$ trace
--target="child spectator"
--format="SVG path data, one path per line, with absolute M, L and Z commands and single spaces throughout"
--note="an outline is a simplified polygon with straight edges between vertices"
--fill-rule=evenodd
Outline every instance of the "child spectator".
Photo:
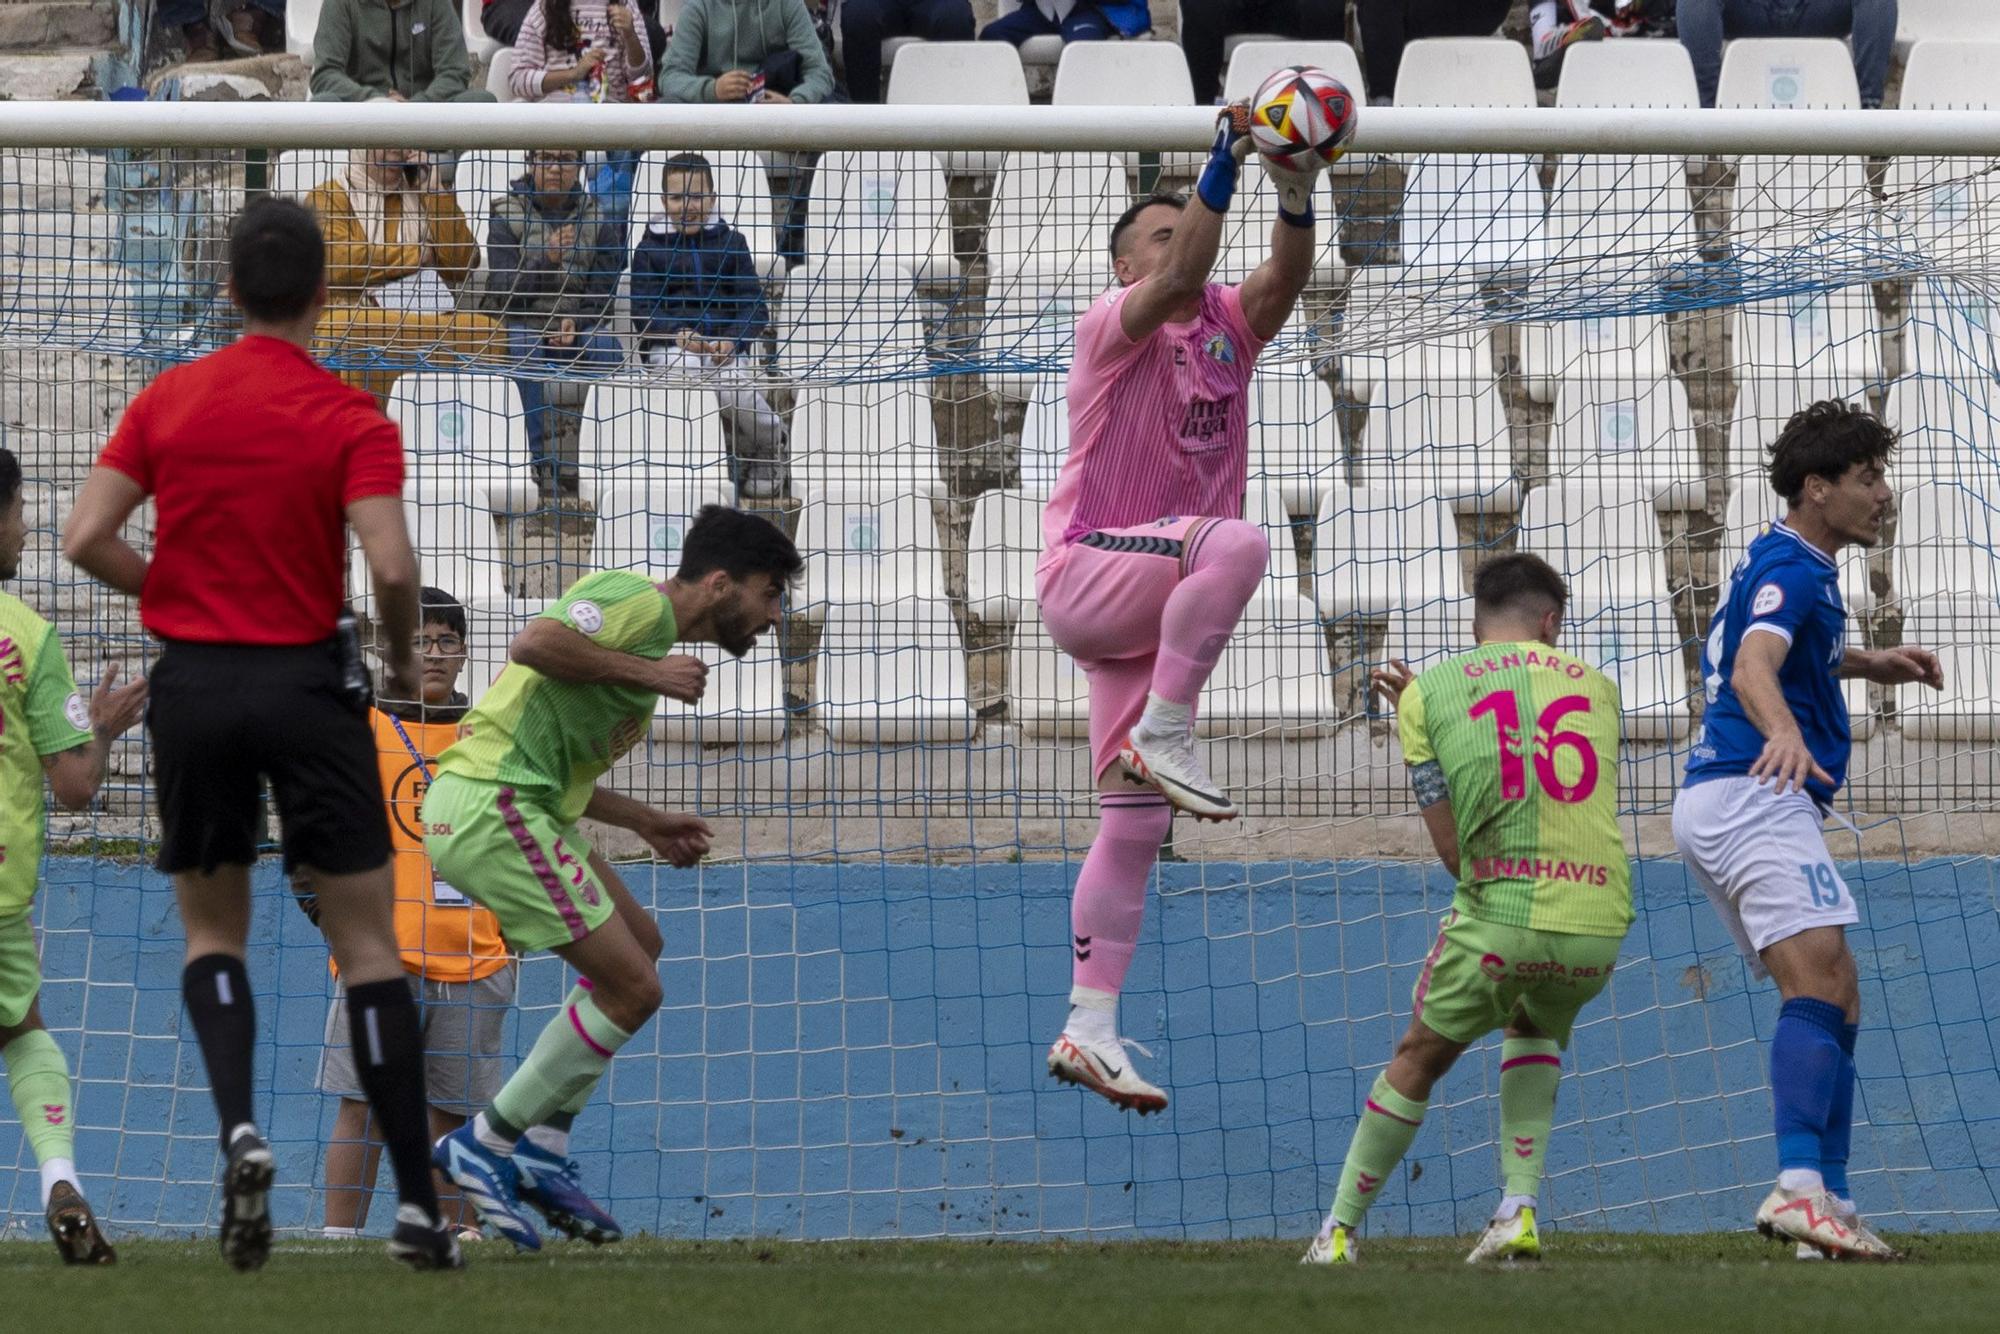
M 622 103 L 653 100 L 654 64 L 646 28 L 633 5 L 622 0 L 533 0 L 522 22 L 514 44 L 515 62 L 508 81 L 516 98 L 525 101 L 555 100 Z
M 633 257 L 631 283 L 633 322 L 638 332 L 642 359 L 652 368 L 687 370 L 713 386 L 734 443 L 738 487 L 744 499 L 769 500 L 786 492 L 788 443 L 785 426 L 758 387 L 747 353 L 769 328 L 769 313 L 751 251 L 743 236 L 721 216 L 711 162 L 697 153 L 673 156 L 663 164 L 661 214 L 647 225 Z

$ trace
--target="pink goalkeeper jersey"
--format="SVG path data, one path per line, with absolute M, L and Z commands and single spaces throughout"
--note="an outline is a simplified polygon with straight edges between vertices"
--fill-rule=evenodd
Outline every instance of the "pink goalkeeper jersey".
M 1072 368 L 1066 385 L 1071 445 L 1043 518 L 1044 565 L 1087 531 L 1133 527 L 1168 517 L 1241 518 L 1247 478 L 1248 387 L 1254 362 L 1264 344 L 1246 325 L 1239 288 L 1212 283 L 1205 287 L 1195 319 L 1167 324 L 1137 343 L 1125 337 L 1120 306 L 1136 287 L 1117 288 L 1100 297 L 1078 321 Z

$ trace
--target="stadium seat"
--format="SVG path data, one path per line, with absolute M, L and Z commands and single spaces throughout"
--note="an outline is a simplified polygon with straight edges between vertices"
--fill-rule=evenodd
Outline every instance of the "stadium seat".
M 1718 108 L 1858 109 L 1860 101 L 1853 61 L 1846 42 L 1836 38 L 1784 37 L 1776 38 L 1739 38 L 1726 46 L 1717 88 Z
M 784 740 L 789 712 L 784 694 L 784 666 L 776 633 L 766 633 L 748 655 L 738 659 L 713 643 L 679 645 L 675 651 L 700 657 L 710 668 L 702 699 L 693 706 L 663 698 L 654 716 L 654 736 L 696 746 L 775 744 Z
M 404 510 L 412 544 L 417 555 L 425 584 L 448 592 L 468 607 L 497 608 L 512 602 L 516 586 L 492 510 L 482 503 L 468 503 L 466 493 L 455 485 L 411 482 L 404 489 Z M 373 584 L 364 554 L 357 541 L 351 548 L 349 591 L 358 608 L 373 608 Z
M 1265 582 L 1256 600 L 1269 606 L 1301 595 L 1301 570 L 1291 514 L 1280 489 L 1252 478 L 1246 490 L 1242 518 L 1263 529 L 1269 539 L 1270 556 Z M 1305 513 L 1316 516 L 1316 509 L 1306 509 Z
M 1223 238 L 1213 274 L 1214 281 L 1234 284 L 1243 282 L 1270 254 L 1272 231 L 1277 221 L 1277 194 L 1268 184 L 1260 160 L 1253 157 L 1244 164 L 1233 205 L 1223 220 Z M 1338 213 L 1331 195 L 1320 199 L 1315 210 L 1315 237 L 1311 285 L 1331 286 L 1346 268 L 1339 248 Z
M 1762 483 L 1744 486 L 1731 494 L 1725 506 L 1722 537 L 1718 550 L 1720 596 L 1726 598 L 1731 575 L 1753 541 L 1786 514 L 1786 503 Z M 1839 559 L 1841 597 L 1846 608 L 1853 616 L 1867 613 L 1875 603 L 1867 549 L 1851 545 L 1843 550 Z
M 1948 593 L 1967 598 L 1992 600 L 2000 591 L 2000 503 L 1991 492 L 1956 483 L 1933 483 L 1902 491 L 1898 500 L 1898 525 L 1894 550 L 1894 587 L 1899 602 L 1918 601 Z
M 1814 376 L 1849 383 L 1872 383 L 1881 377 L 1881 361 L 1873 289 L 1865 285 L 1829 291 L 1801 292 L 1773 300 L 1754 302 L 1735 308 L 1735 373 L 1738 377 L 1784 373 Z
M 1905 376 L 1888 385 L 1881 418 L 1900 433 L 1900 441 L 1889 471 L 1892 482 L 1904 490 L 1929 482 L 1962 483 L 1978 494 L 2000 495 L 2000 420 L 1996 420 L 1995 385 L 1984 379 Z
M 1542 557 L 1568 580 L 1571 602 L 1578 606 L 1623 608 L 1662 601 L 1669 591 L 1658 518 L 1651 499 L 1636 488 L 1613 488 L 1586 482 L 1560 481 L 1528 491 L 1520 518 L 1520 548 Z
M 454 182 L 454 194 L 484 257 L 488 244 L 492 206 L 506 195 L 512 181 L 526 171 L 524 154 L 516 150 L 473 150 L 460 154 Z
M 1896 205 L 1885 214 L 1884 225 L 1932 260 L 1943 272 L 1983 266 L 1989 254 L 1992 234 L 2000 227 L 2000 188 L 1992 181 L 1986 159 L 1905 155 L 1890 159 L 1884 188 Z M 1925 40 L 1909 53 L 1898 105 L 1906 109 L 1990 109 L 2000 102 L 1994 91 L 1994 71 L 2000 68 L 2000 41 Z M 2000 10 L 1979 0 L 1971 1 L 1987 15 L 1989 36 L 2000 37 Z M 1914 285 L 1920 290 L 1927 286 L 1921 278 Z M 1907 18 L 1910 0 L 1905 0 L 1903 12 Z
M 911 495 L 932 496 L 942 493 L 930 393 L 926 381 L 885 382 L 855 381 L 798 389 L 791 419 L 791 467 L 795 490 L 852 490 L 883 498 Z
M 1024 403 L 1023 423 L 1019 451 L 1019 469 L 1022 489 L 1045 496 L 1054 488 L 1069 449 L 1068 416 L 1065 380 L 1054 376 L 1044 376 L 1030 381 L 1030 392 Z
M 1989 294 L 1973 281 L 1943 273 L 1916 278 L 1911 285 L 1903 326 L 1903 366 L 1907 373 L 1991 382 L 2000 370 L 2000 309 Z M 1977 245 L 1986 245 L 1987 223 L 1979 224 Z
M 1859 382 L 1844 383 L 1829 379 L 1772 372 L 1738 377 L 1736 398 L 1731 417 L 1725 483 L 1731 493 L 1747 485 L 1763 491 L 1768 473 L 1768 448 L 1792 416 L 1803 407 L 1824 400 L 1864 401 Z
M 884 379 L 926 371 L 926 325 L 934 304 L 918 296 L 907 272 L 887 263 L 869 267 L 839 267 L 797 271 L 787 281 L 782 313 L 777 317 L 777 362 L 779 374 L 804 380 L 856 376 Z
M 728 491 L 718 488 L 684 488 L 661 484 L 616 484 L 605 487 L 598 496 L 596 533 L 591 562 L 601 569 L 635 570 L 662 579 L 672 575 L 679 566 L 681 542 L 703 505 L 731 503 Z
M 862 603 L 886 606 L 900 600 L 942 600 L 946 597 L 942 560 L 943 550 L 929 498 L 910 494 L 887 496 L 858 489 L 808 493 L 799 520 L 798 545 L 806 566 L 794 604 L 809 621 L 818 622 L 830 615 L 829 607 Z
M 1401 213 L 1401 261 L 1403 266 L 1437 276 L 1470 281 L 1539 267 L 1545 259 L 1544 204 L 1536 160 L 1521 154 L 1424 154 L 1408 160 Z M 1395 93 L 1397 107 L 1533 107 L 1537 101 L 1527 53 L 1520 43 L 1500 38 L 1428 38 L 1410 42 L 1403 52 Z
M 1015 625 L 1008 661 L 1009 718 L 1028 736 L 1079 738 L 1088 736 L 1088 679 L 1074 659 L 1054 645 L 1040 617 L 1038 608 L 1030 604 Z
M 1368 407 L 1365 430 L 1356 459 L 1356 484 L 1365 487 L 1420 487 L 1448 501 L 1456 510 L 1512 510 L 1516 493 L 1510 434 L 1504 403 L 1491 378 L 1466 381 L 1386 380 Z
M 287 0 L 284 11 L 285 51 L 302 59 L 310 70 L 313 59 L 313 43 L 317 31 L 323 0 Z
M 1679 109 L 1699 107 L 1699 95 L 1691 58 L 1680 42 L 1652 40 L 1614 40 L 1574 44 L 1564 54 L 1556 97 L 1557 106 L 1591 108 L 1632 107 Z
M 662 486 L 690 493 L 726 490 L 733 486 L 728 453 L 713 392 L 692 387 L 625 383 L 593 384 L 583 411 L 578 440 L 579 472 L 585 495 L 603 498 L 613 486 Z
M 468 665 L 463 679 L 465 692 L 475 705 L 508 664 L 510 647 L 513 637 L 551 604 L 549 599 L 502 598 L 482 603 L 468 603 Z M 441 584 L 444 591 L 455 592 L 448 584 Z
M 1065 44 L 1058 63 L 1051 98 L 1053 105 L 1083 107 L 1190 106 L 1197 104 L 1187 63 L 1180 45 L 1172 42 L 1090 41 Z M 1204 155 L 1189 153 L 1160 153 L 1162 166 L 1185 173 L 1197 169 Z M 1124 153 L 1124 163 L 1130 168 L 1139 164 L 1139 153 Z
M 1008 43 L 991 41 L 920 42 L 902 51 L 889 72 L 885 102 L 891 104 L 961 106 L 1027 106 L 1030 100 L 1020 53 Z M 990 175 L 998 170 L 1004 155 L 989 151 L 942 151 L 938 158 L 947 173 Z
M 1322 377 L 1288 366 L 1254 372 L 1249 387 L 1248 453 L 1251 482 L 1275 486 L 1286 508 L 1293 513 L 1316 514 L 1320 497 L 1327 485 L 1345 479 L 1345 463 L 1332 391 Z
M 483 25 L 483 0 L 461 0 L 461 14 L 462 28 L 468 52 L 475 56 L 491 56 L 504 49 L 512 50 L 486 34 Z
M 1566 615 L 1560 645 L 1609 676 L 1618 686 L 1626 737 L 1654 741 L 1681 740 L 1691 731 L 1690 692 L 1683 642 L 1670 601 L 1663 599 L 1614 607 L 1573 604 Z
M 1520 327 L 1521 374 L 1531 397 L 1544 403 L 1556 400 L 1559 385 L 1567 381 L 1587 385 L 1602 382 L 1660 382 L 1671 376 L 1670 356 L 1666 322 L 1659 314 L 1597 315 Z
M 406 373 L 395 380 L 387 401 L 387 415 L 400 426 L 407 467 L 413 480 L 446 489 L 500 509 L 523 509 L 534 503 L 535 485 L 529 470 L 526 433 L 518 393 L 512 380 L 495 374 L 443 373 Z
M 1051 71 L 1056 69 L 1064 53 L 1065 44 L 1059 35 L 1049 34 L 1031 37 L 1017 49 L 1019 62 L 1025 67 L 1035 67 Z M 994 17 L 1003 17 L 1022 7 L 1022 0 L 997 0 Z
M 952 250 L 952 227 L 944 171 L 931 152 L 834 152 L 825 153 L 818 166 L 806 237 L 806 251 L 818 264 L 861 267 L 888 262 L 921 283 L 945 280 L 956 273 Z
M 1011 623 L 1023 616 L 1035 599 L 1033 571 L 1044 544 L 1041 529 L 1044 500 L 1022 491 L 988 491 L 976 499 L 968 534 L 966 578 L 968 610 L 987 623 Z
M 1372 401 L 1386 380 L 1491 380 L 1494 367 L 1488 308 L 1480 288 L 1469 282 L 1430 280 L 1399 265 L 1370 265 L 1352 269 L 1341 327 L 1343 345 L 1362 350 L 1344 351 L 1341 360 L 1344 393 L 1360 402 Z
M 1593 481 L 1614 487 L 1635 489 L 1661 510 L 1697 509 L 1705 502 L 1705 482 L 1685 386 L 1674 377 L 1648 381 L 1564 380 L 1557 395 L 1548 449 L 1548 471 L 1553 478 Z
M 985 245 L 992 273 L 1004 275 L 1035 274 L 1045 280 L 1061 279 L 1090 288 L 1092 297 L 1110 283 L 1111 271 L 1107 249 L 1110 227 L 1130 201 L 1130 192 L 1122 165 L 1108 154 L 1010 153 L 996 177 Z
M 1447 505 L 1439 497 L 1416 490 L 1354 489 L 1335 484 L 1326 489 L 1318 513 L 1313 556 L 1314 591 L 1321 613 L 1330 620 L 1353 616 L 1377 619 L 1464 597 L 1457 526 Z
M 1441 595 L 1388 613 L 1382 652 L 1376 663 L 1400 660 L 1419 673 L 1432 664 L 1474 647 L 1471 598 L 1461 592 L 1450 596 Z M 1370 707 L 1380 707 L 1380 698 L 1371 691 Z
M 309 192 L 325 181 L 342 176 L 349 165 L 350 151 L 342 149 L 294 149 L 286 150 L 271 157 L 269 168 L 269 188 L 273 194 L 303 200 Z
M 1897 45 L 1915 44 L 1909 55 L 1909 69 L 1916 69 L 1920 53 L 1926 46 L 1955 46 L 1971 44 L 1965 39 L 2000 39 L 2000 12 L 1987 0 L 1898 0 Z M 1910 76 L 1906 73 L 1904 87 L 1905 95 L 1898 105 L 1909 108 Z
M 991 275 L 979 330 L 979 353 L 984 385 L 1009 398 L 1032 398 L 1039 380 L 1051 378 L 1058 397 L 1063 384 L 1059 373 L 1071 362 L 1076 321 L 1109 282 L 1108 276 L 1085 279 L 1048 272 L 1034 271 Z
M 971 735 L 974 719 L 968 696 L 966 658 L 960 633 L 943 598 L 907 597 L 839 603 L 830 609 L 819 649 L 817 711 L 829 733 L 839 742 L 869 744 L 960 740 Z
M 1992 742 L 2000 738 L 2000 616 L 1990 598 L 1975 599 L 1943 594 L 1920 598 L 1906 605 L 1901 642 L 1924 645 L 1938 653 L 1946 684 L 1941 692 L 1914 683 L 1897 687 L 1897 712 L 1906 734 L 1919 739 Z
M 1296 592 L 1253 602 L 1224 649 L 1202 693 L 1197 711 L 1197 730 L 1204 735 L 1271 740 L 1322 735 L 1334 730 L 1339 721 L 1324 630 L 1309 599 Z
M 1993 62 L 2000 57 L 2000 12 L 1985 0 L 1900 0 L 1900 12 L 1906 28 L 1916 12 L 1943 8 L 1960 11 L 1952 15 L 1949 29 L 1922 35 L 1908 55 L 1898 105 L 1900 109 L 1989 109 L 1994 103 Z
M 511 103 L 518 100 L 511 85 L 511 74 L 516 59 L 512 47 L 500 47 L 492 53 L 486 74 L 484 87 L 500 103 Z
M 711 164 L 721 215 L 742 234 L 767 285 L 781 284 L 786 272 L 785 262 L 777 255 L 777 232 L 770 179 L 763 160 L 755 153 L 736 150 L 698 150 Z M 635 193 L 633 207 L 634 245 L 645 223 L 660 216 L 664 160 L 673 154 L 656 150 L 642 157 L 635 175 Z

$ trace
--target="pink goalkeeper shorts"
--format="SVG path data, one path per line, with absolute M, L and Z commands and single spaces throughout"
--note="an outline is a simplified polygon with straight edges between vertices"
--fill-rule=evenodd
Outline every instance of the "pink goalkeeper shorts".
M 1089 733 L 1095 776 L 1101 778 L 1117 759 L 1120 747 L 1143 711 L 1152 682 L 1165 602 L 1183 578 L 1189 536 L 1209 518 L 1169 518 L 1129 528 L 1094 531 L 1076 539 L 1035 572 L 1040 613 L 1053 642 L 1074 659 L 1089 679 Z

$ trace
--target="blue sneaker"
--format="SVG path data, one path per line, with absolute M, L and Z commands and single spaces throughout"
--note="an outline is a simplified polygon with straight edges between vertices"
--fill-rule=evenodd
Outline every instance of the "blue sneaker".
M 619 1241 L 624 1233 L 615 1219 L 579 1188 L 580 1166 L 575 1160 L 556 1156 L 525 1138 L 517 1146 L 513 1161 L 519 1173 L 518 1199 L 536 1208 L 552 1227 L 570 1236 L 598 1245 Z
M 478 1141 L 470 1122 L 435 1142 L 432 1163 L 458 1186 L 464 1197 L 473 1204 L 481 1219 L 522 1251 L 537 1251 L 542 1244 L 537 1230 L 519 1208 L 519 1173 L 511 1158 L 488 1151 Z

